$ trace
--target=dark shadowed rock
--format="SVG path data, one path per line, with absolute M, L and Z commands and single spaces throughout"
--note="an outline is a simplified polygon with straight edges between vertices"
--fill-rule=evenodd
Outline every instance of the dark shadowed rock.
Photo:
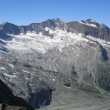
M 18 106 L 25 107 L 29 109 L 29 110 L 33 110 L 31 106 L 29 105 L 28 104 L 26 101 L 21 98 L 14 96 L 10 89 L 0 80 L 0 89 L 1 87 L 0 94 L 0 103 L 11 104 L 9 105 Z M 7 109 L 1 109 L 4 110 L 9 110 Z M 9 107 L 9 106 L 8 105 L 8 107 Z M 18 108 L 18 110 L 19 110 L 19 109 Z
M 11 37 L 6 34 L 2 31 L 0 29 L 0 39 L 7 40 L 11 40 Z
M 16 34 L 14 35 L 19 34 L 19 27 L 11 23 L 5 22 L 0 26 L 2 27 L 0 27 L 3 32 L 10 34 Z
M 4 42 L 0 40 L 0 44 L 5 45 L 7 44 L 5 43 Z

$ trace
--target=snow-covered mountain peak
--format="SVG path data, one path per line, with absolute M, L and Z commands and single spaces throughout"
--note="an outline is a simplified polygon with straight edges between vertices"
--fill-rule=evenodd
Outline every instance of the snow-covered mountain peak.
M 101 24 L 91 19 L 87 19 L 86 21 L 83 20 L 78 23 L 80 23 L 84 25 L 85 25 L 96 28 L 100 28 L 101 26 Z
M 92 19 L 87 19 L 85 22 L 91 23 L 89 22 L 94 23 L 98 23 Z
M 3 22 L 2 25 L 9 24 L 9 22 Z

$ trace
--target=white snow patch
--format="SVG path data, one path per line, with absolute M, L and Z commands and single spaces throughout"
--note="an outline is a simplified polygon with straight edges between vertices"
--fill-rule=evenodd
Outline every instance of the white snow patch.
M 29 78 L 27 77 L 24 78 L 27 80 L 29 80 Z
M 22 33 L 20 33 L 20 35 L 25 35 Z
M 71 87 L 72 86 L 69 87 L 65 86 L 65 87 L 70 89 Z
M 32 86 L 32 84 L 29 84 L 29 86 Z
M 40 77 L 39 80 L 42 80 Z
M 94 24 L 93 24 L 86 23 L 84 24 L 92 27 L 97 28 L 99 28 Z
M 49 31 L 49 28 L 47 27 L 45 27 L 45 31 Z
M 85 23 L 81 21 L 78 23 L 84 24 L 85 24 Z
M 4 67 L 0 67 L 1 70 L 5 70 L 5 68 Z
M 3 74 L 8 77 L 13 78 L 18 77 L 15 75 L 10 75 L 6 73 Z
M 110 42 L 108 42 L 102 39 L 93 37 L 94 36 L 88 36 L 90 35 L 86 36 L 88 38 L 94 41 L 96 41 L 102 45 L 103 46 L 110 47 Z
M 57 80 L 53 79 L 53 83 L 54 82 Z
M 22 71 L 26 73 L 30 73 L 30 72 L 23 70 Z
M 14 65 L 12 64 L 7 64 L 12 68 L 14 68 Z
M 81 21 L 80 23 L 79 21 L 79 23 L 89 26 L 96 28 L 99 28 L 94 24 L 85 23 Z

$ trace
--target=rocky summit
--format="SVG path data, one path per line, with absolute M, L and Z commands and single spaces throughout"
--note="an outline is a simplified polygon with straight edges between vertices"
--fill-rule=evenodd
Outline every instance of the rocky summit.
M 0 104 L 1 110 L 37 110 L 37 109 L 42 110 L 103 110 L 110 110 L 110 48 L 110 28 L 91 19 L 79 21 L 65 22 L 58 18 L 56 19 L 50 19 L 46 21 L 39 23 L 33 23 L 29 25 L 25 26 L 18 26 L 14 24 L 6 22 L 0 25 L 0 89 Z

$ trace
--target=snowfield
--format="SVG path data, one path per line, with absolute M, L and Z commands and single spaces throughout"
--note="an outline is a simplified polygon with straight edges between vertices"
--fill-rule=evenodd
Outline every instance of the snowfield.
M 7 34 L 11 36 L 12 36 L 12 40 L 10 41 L 1 40 L 7 44 L 7 48 L 10 50 L 13 50 L 25 53 L 38 52 L 43 54 L 47 52 L 51 49 L 56 48 L 61 52 L 62 52 L 62 49 L 70 45 L 74 45 L 78 43 L 79 42 L 90 42 L 90 43 L 92 42 L 88 39 L 92 39 L 91 40 L 99 42 L 101 45 L 106 46 L 110 46 L 110 43 L 100 39 L 97 39 L 91 36 L 82 37 L 82 34 L 78 33 L 80 34 L 76 34 L 74 33 L 68 32 L 65 30 L 60 30 L 58 27 L 54 30 L 50 29 L 52 28 L 46 27 L 45 26 L 45 31 L 50 32 L 48 33 L 54 37 L 46 36 L 42 35 L 42 33 L 37 34 L 34 32 L 32 32 L 28 31 L 25 35 L 22 33 L 19 35 L 15 35 Z M 94 25 L 93 27 L 95 27 Z
M 26 35 L 22 34 L 22 33 L 19 35 L 9 35 L 13 37 L 12 41 L 7 41 L 3 40 L 11 50 L 16 50 L 20 51 L 31 52 L 33 50 L 39 52 L 43 54 L 47 52 L 49 50 L 56 47 L 61 52 L 63 51 L 61 50 L 67 46 L 76 44 L 78 42 L 85 41 L 83 42 L 88 42 L 88 40 L 82 37 L 82 34 L 77 34 L 69 32 L 69 33 L 65 30 L 59 30 L 57 27 L 53 32 L 53 30 L 47 27 L 46 26 L 45 30 L 50 32 L 48 33 L 51 35 L 53 35 L 53 37 L 47 36 L 42 35 L 42 33 L 37 34 L 34 32 L 27 32 Z

